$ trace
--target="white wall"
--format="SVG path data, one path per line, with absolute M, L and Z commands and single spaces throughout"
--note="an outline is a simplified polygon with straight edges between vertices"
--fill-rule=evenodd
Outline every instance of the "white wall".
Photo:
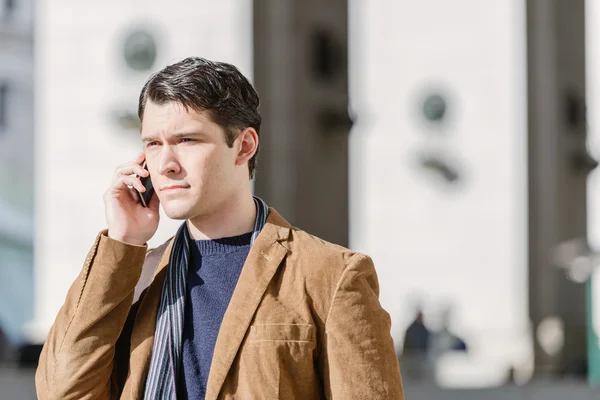
M 382 303 L 391 313 L 398 347 L 402 345 L 403 331 L 413 317 L 413 296 L 419 295 L 424 303 L 427 321 L 434 326 L 436 309 L 445 302 L 452 302 L 456 309 L 452 327 L 468 341 L 476 357 L 461 364 L 453 362 L 440 378 L 443 384 L 484 386 L 501 382 L 509 363 L 520 363 L 524 369 L 530 360 L 527 342 L 528 318 L 527 303 L 526 122 L 524 2 L 515 0 L 484 2 L 478 0 L 368 1 L 351 1 L 351 89 L 352 107 L 358 114 L 358 124 L 351 134 L 351 246 L 373 256 L 380 278 Z M 416 165 L 417 153 L 428 148 L 448 154 L 464 173 L 464 181 L 457 187 L 446 187 Z M 449 97 L 448 128 L 433 134 L 420 119 L 420 94 L 430 88 L 442 88 Z

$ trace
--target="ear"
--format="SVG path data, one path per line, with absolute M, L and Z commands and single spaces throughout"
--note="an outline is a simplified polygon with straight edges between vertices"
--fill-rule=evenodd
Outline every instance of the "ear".
M 241 131 L 236 139 L 238 152 L 236 159 L 236 165 L 242 165 L 248 162 L 254 155 L 258 149 L 259 139 L 258 135 L 255 129 L 248 127 Z

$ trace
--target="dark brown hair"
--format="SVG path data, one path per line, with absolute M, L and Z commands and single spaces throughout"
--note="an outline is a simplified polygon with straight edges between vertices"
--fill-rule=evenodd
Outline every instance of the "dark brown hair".
M 148 100 L 160 105 L 173 101 L 196 111 L 208 111 L 214 122 L 221 126 L 224 130 L 227 145 L 231 148 L 241 129 L 252 127 L 260 135 L 261 116 L 258 110 L 259 106 L 259 98 L 257 93 L 250 83 L 235 66 L 227 63 L 210 61 L 199 57 L 189 57 L 177 63 L 168 66 L 150 77 L 144 86 L 139 97 L 138 114 L 140 121 L 143 121 L 144 109 Z M 259 148 L 248 163 L 250 177 L 253 179 Z

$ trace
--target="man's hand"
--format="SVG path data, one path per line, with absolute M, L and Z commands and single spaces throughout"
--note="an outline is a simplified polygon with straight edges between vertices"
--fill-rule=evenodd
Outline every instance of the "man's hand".
M 135 160 L 117 167 L 110 188 L 104 193 L 105 212 L 108 228 L 108 236 L 116 240 L 135 245 L 144 245 L 155 233 L 158 227 L 159 219 L 159 202 L 156 192 L 152 197 L 146 209 L 139 203 L 135 189 L 141 192 L 146 191 L 138 176 L 147 177 L 150 173 L 141 167 L 146 156 L 141 152 Z

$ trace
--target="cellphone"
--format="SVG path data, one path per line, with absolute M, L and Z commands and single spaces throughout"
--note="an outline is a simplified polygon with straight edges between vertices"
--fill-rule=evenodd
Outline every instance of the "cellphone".
M 136 189 L 137 194 L 139 203 L 144 207 L 148 207 L 153 194 L 154 194 L 154 189 L 149 175 L 146 177 L 139 177 L 142 184 L 145 187 L 146 191 L 142 193 Z M 141 167 L 148 170 L 145 160 Z

